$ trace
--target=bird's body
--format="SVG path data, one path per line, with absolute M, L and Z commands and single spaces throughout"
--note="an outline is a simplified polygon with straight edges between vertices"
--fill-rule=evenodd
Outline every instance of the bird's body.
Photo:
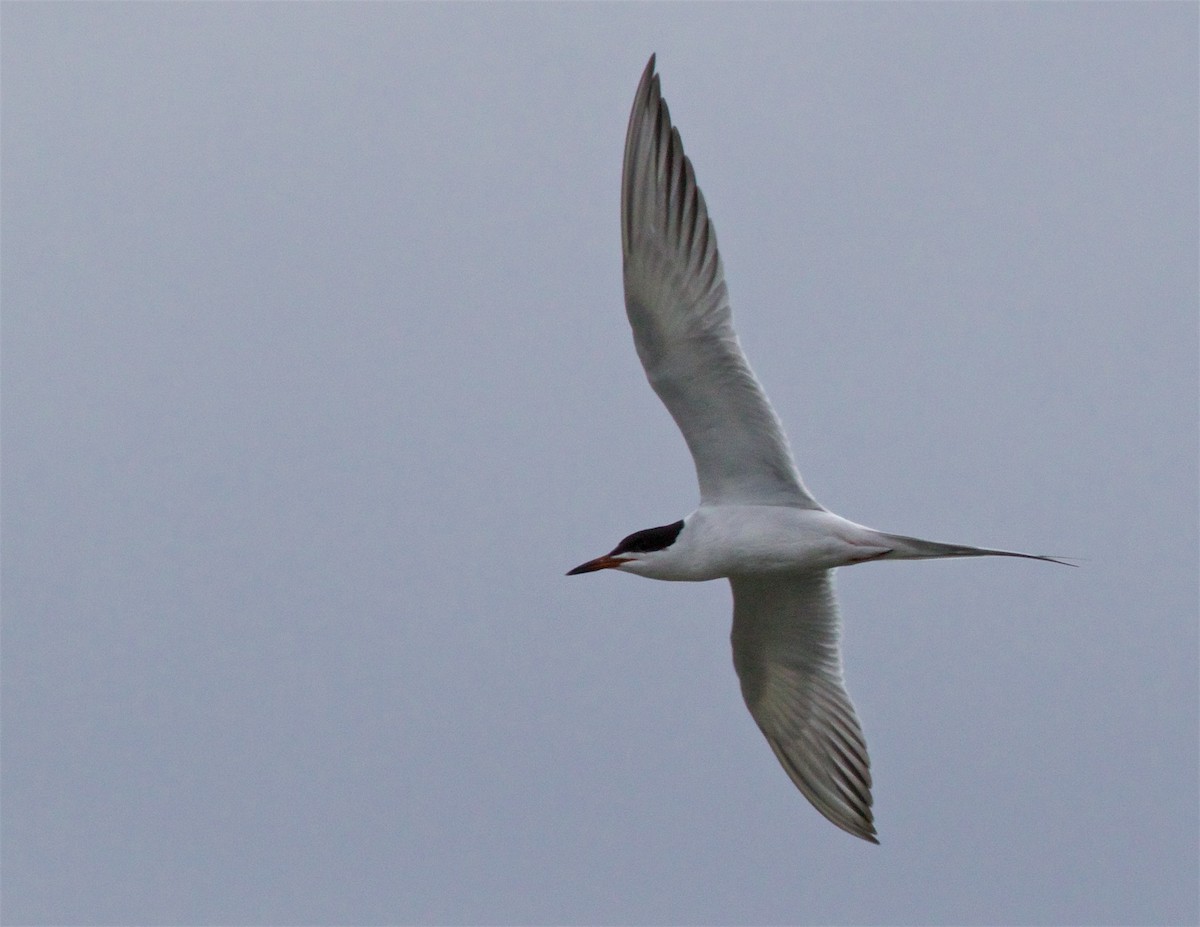
M 607 554 L 576 567 L 571 574 L 613 569 L 659 580 L 698 581 L 728 578 L 734 594 L 733 656 L 746 704 L 791 780 L 832 823 L 857 836 L 876 843 L 867 746 L 842 680 L 838 618 L 832 583 L 833 569 L 873 560 L 995 556 L 1053 560 L 1030 554 L 941 543 L 869 529 L 825 510 L 803 485 L 779 420 L 743 354 L 734 329 L 716 237 L 690 163 L 661 93 L 652 55 L 643 74 L 632 109 L 626 141 L 622 189 L 622 233 L 626 306 L 637 351 L 650 383 L 678 424 L 696 464 L 701 506 L 674 524 L 634 532 Z
M 878 534 L 826 511 L 780 506 L 716 505 L 702 506 L 684 518 L 684 527 L 670 548 L 649 552 L 625 565 L 625 571 L 649 578 L 680 581 L 700 581 L 734 577 L 825 570 L 880 556 L 889 551 Z
M 624 571 L 649 578 L 676 581 L 694 581 L 825 570 L 881 559 L 926 559 L 980 556 L 1004 556 L 1043 560 L 1051 558 L 1015 552 L 948 544 L 881 532 L 850 521 L 828 511 L 790 507 L 734 504 L 702 506 L 682 519 L 683 527 L 668 548 L 640 552 L 640 556 L 621 565 Z

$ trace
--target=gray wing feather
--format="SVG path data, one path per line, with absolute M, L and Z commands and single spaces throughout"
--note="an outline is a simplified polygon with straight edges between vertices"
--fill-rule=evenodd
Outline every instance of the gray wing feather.
M 649 380 L 682 431 L 696 465 L 702 503 L 770 504 L 822 509 L 802 484 L 780 422 L 745 358 L 735 332 L 715 232 L 677 130 L 673 128 L 651 57 L 639 84 L 627 131 L 622 188 L 622 231 L 626 306 L 638 354 Z
M 877 843 L 872 811 L 871 779 L 866 745 L 856 714 L 843 684 L 839 644 L 839 624 L 830 571 L 758 578 L 731 578 L 734 599 L 733 658 L 747 706 L 787 774 L 812 804 L 835 825 L 870 842 Z

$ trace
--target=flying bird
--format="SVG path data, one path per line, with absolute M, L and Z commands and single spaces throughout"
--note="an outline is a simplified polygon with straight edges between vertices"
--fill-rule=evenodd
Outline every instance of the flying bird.
M 835 515 L 819 504 L 802 482 L 779 419 L 749 365 L 735 333 L 714 227 L 662 93 L 652 54 L 640 80 L 627 128 L 621 195 L 621 220 L 625 301 L 636 349 L 649 381 L 679 427 L 693 457 L 700 490 L 700 507 L 672 524 L 633 532 L 606 554 L 574 568 L 568 575 L 612 569 L 660 580 L 699 581 L 728 578 L 733 592 L 732 657 L 746 705 L 791 781 L 830 822 L 856 836 L 876 844 L 868 753 L 861 727 L 843 682 L 838 615 L 832 580 L 835 568 L 879 560 L 1001 556 L 1060 562 L 1052 557 L 935 542 L 871 529 Z

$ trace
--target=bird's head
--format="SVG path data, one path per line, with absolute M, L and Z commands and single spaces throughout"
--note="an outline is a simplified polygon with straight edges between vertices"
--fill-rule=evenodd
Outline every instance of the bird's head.
M 616 569 L 653 576 L 655 562 L 662 559 L 664 554 L 676 541 L 684 527 L 684 521 L 680 520 L 669 525 L 640 530 L 627 536 L 609 553 L 585 563 L 569 571 L 567 575 L 573 575 L 592 572 L 604 569 Z

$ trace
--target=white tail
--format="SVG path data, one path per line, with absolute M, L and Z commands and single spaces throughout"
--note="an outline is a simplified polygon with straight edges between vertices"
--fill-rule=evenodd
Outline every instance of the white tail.
M 921 559 L 996 556 L 1014 557 L 1038 560 L 1070 566 L 1077 566 L 1065 560 L 1053 557 L 1005 550 L 990 549 L 936 542 L 913 537 L 880 532 L 881 536 L 893 547 L 892 551 L 879 557 L 878 559 Z

